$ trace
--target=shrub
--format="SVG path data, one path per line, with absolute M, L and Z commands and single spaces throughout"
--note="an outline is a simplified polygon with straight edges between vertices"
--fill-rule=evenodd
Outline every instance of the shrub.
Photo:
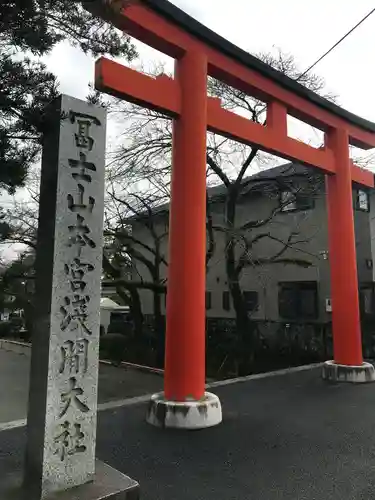
M 112 320 L 107 329 L 108 334 L 119 333 L 123 335 L 128 337 L 132 335 L 133 331 L 133 327 L 131 322 L 122 319 L 120 320 Z
M 100 353 L 102 357 L 111 361 L 118 366 L 125 358 L 127 340 L 123 335 L 114 333 L 110 333 L 101 337 L 100 342 Z
M 13 330 L 12 325 L 10 321 L 3 321 L 1 322 L 0 323 L 0 338 L 7 338 L 12 336 L 13 332 Z
M 11 328 L 12 326 L 12 331 L 13 335 L 17 335 L 23 326 L 23 319 L 17 316 L 14 316 L 10 318 Z
M 29 342 L 31 339 L 31 332 L 28 330 L 24 328 L 20 330 L 18 334 L 21 340 L 25 342 Z

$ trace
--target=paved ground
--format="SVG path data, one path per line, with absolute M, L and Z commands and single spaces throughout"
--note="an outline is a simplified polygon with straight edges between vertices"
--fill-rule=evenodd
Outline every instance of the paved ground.
M 2 423 L 25 418 L 27 405 L 29 369 L 30 356 L 6 351 L 0 350 L 0 423 Z M 99 403 L 122 399 L 156 392 L 162 389 L 163 382 L 162 377 L 137 371 L 129 370 L 101 364 L 99 375 Z
M 98 435 L 98 456 L 141 482 L 143 500 L 371 500 L 375 495 L 375 384 L 361 386 L 345 385 L 327 385 L 321 382 L 319 370 L 310 371 L 236 384 L 214 389 L 223 402 L 225 422 L 220 426 L 209 430 L 191 432 L 161 431 L 144 424 L 145 405 L 138 405 L 100 413 Z M 0 478 L 5 472 L 20 466 L 25 439 L 23 428 L 0 433 Z

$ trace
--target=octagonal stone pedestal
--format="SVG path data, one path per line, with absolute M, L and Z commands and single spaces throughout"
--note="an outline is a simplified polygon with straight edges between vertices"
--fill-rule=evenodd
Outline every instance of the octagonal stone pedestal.
M 323 366 L 322 376 L 324 380 L 338 382 L 361 383 L 375 382 L 375 370 L 373 365 L 369 363 L 363 363 L 362 365 L 358 366 L 343 365 L 335 363 L 334 361 L 326 361 Z
M 100 461 L 96 461 L 96 472 L 94 481 L 60 492 L 51 494 L 42 500 L 139 500 L 139 484 L 135 481 L 109 466 Z M 22 471 L 15 471 L 2 478 L 0 488 L 0 496 L 1 500 L 35 500 L 30 498 L 30 493 L 22 488 Z

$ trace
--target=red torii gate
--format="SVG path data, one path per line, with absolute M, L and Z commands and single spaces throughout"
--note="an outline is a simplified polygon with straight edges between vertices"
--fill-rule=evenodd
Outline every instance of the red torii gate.
M 217 35 L 166 0 L 96 0 L 83 2 L 85 7 L 130 35 L 175 59 L 175 78 L 171 79 L 164 75 L 153 78 L 104 58 L 96 62 L 96 89 L 148 108 L 160 111 L 173 119 L 173 161 L 170 218 L 165 375 L 165 395 L 152 398 L 147 421 L 157 425 L 193 428 L 215 425 L 221 421 L 220 402 L 216 397 L 205 392 L 205 287 L 206 201 L 206 134 L 208 130 L 301 163 L 318 168 L 327 175 L 327 192 L 333 333 L 334 341 L 334 360 L 325 364 L 323 375 L 329 379 L 363 382 L 375 379 L 373 366 L 363 363 L 361 338 L 352 196 L 352 181 L 373 188 L 373 174 L 354 166 L 349 156 L 349 143 L 365 150 L 375 146 L 375 124 L 357 116 L 313 93 Z M 267 125 L 262 126 L 222 108 L 220 99 L 207 97 L 207 78 L 208 74 L 267 103 Z M 287 136 L 287 113 L 325 132 L 325 146 L 318 150 Z

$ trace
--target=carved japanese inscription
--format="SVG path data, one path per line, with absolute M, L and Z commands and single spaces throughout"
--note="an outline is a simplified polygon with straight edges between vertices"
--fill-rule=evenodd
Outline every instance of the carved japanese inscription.
M 45 369 L 47 379 L 46 386 L 38 389 L 46 392 L 45 425 L 42 431 L 33 436 L 31 426 L 43 425 L 42 421 L 36 422 L 42 408 L 35 407 L 29 410 L 29 426 L 31 438 L 27 453 L 27 459 L 36 471 L 40 469 L 41 490 L 46 493 L 86 482 L 92 478 L 95 470 L 95 450 L 100 312 L 100 301 L 102 250 L 102 231 L 104 204 L 105 110 L 66 96 L 62 96 L 60 103 L 60 116 L 55 137 L 50 138 L 43 152 L 38 249 L 39 266 L 45 269 L 43 278 L 39 284 L 41 302 L 38 309 L 40 318 L 50 318 L 40 323 L 42 331 L 38 334 L 49 337 L 49 350 L 40 355 L 37 362 L 33 351 L 32 370 Z M 40 443 L 44 450 L 42 461 L 35 466 L 31 448 Z M 56 147 L 58 151 L 57 165 L 51 168 L 51 158 L 56 158 Z M 51 186 L 56 186 L 56 193 L 51 193 Z M 37 390 L 36 386 L 30 389 L 30 395 Z M 51 225 L 51 216 L 56 223 Z M 39 443 L 33 443 L 38 437 Z
M 96 249 L 97 243 L 93 238 L 89 223 L 94 221 L 85 219 L 93 214 L 96 201 L 94 193 L 90 190 L 94 176 L 98 175 L 97 165 L 92 161 L 88 161 L 88 155 L 95 146 L 95 139 L 92 134 L 93 128 L 101 126 L 101 122 L 98 118 L 87 113 L 81 113 L 70 109 L 69 115 L 76 148 L 65 166 L 74 182 L 72 188 L 67 195 L 67 209 L 75 214 L 74 224 L 67 224 L 67 245 L 72 251 L 66 253 L 68 258 L 64 263 L 64 270 L 69 282 L 69 293 L 62 298 L 60 310 L 61 317 L 60 328 L 64 336 L 60 347 L 62 358 L 59 374 L 62 379 L 67 375 L 75 374 L 67 379 L 67 387 L 60 395 L 60 411 L 58 415 L 59 419 L 65 418 L 63 423 L 58 421 L 54 440 L 56 447 L 55 451 L 63 462 L 76 453 L 86 452 L 85 433 L 81 430 L 83 424 L 77 422 L 77 413 L 90 413 L 90 408 L 86 403 L 84 379 L 88 368 L 88 351 L 92 330 L 88 324 L 90 311 L 89 307 L 91 296 L 86 293 L 88 274 L 95 271 L 95 266 L 91 258 L 91 250 Z M 72 333 L 77 333 L 81 338 L 68 339 Z M 82 251 L 85 251 L 85 263 L 81 259 Z

